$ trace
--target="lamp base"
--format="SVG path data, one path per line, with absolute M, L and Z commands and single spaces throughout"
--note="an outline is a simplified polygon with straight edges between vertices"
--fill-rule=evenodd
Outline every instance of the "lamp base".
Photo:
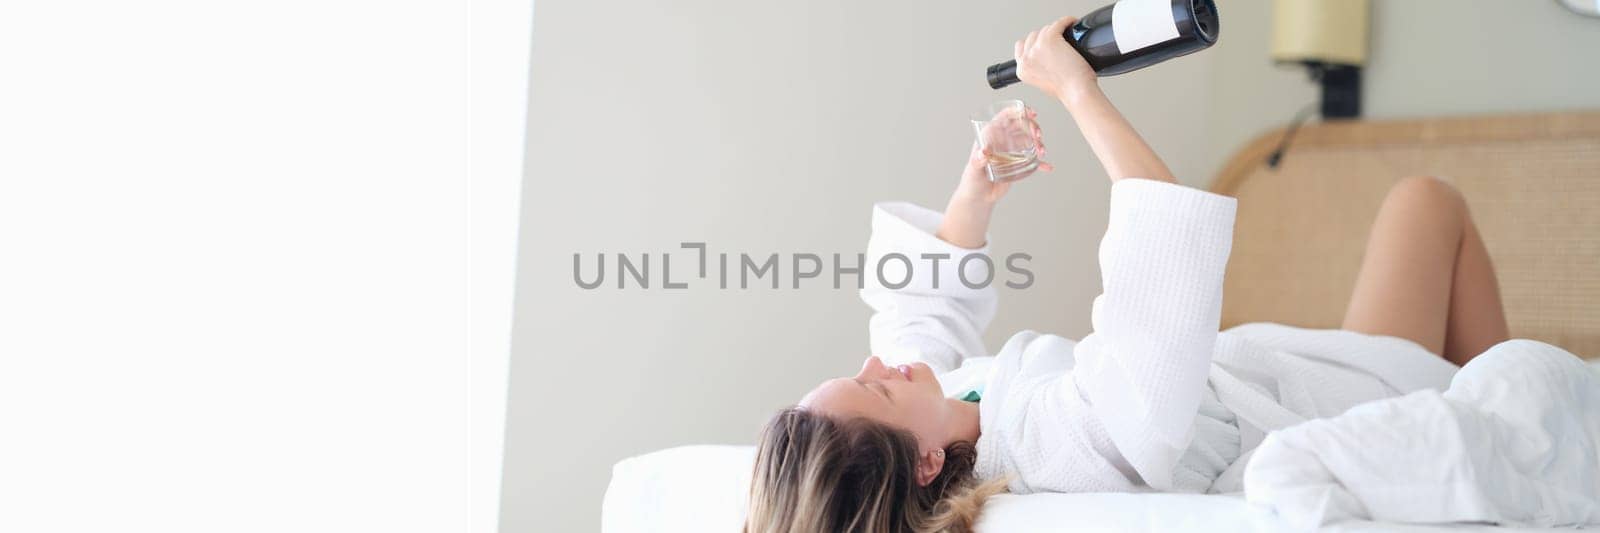
M 1357 66 L 1312 62 L 1307 62 L 1312 79 L 1319 82 L 1321 86 L 1321 114 L 1324 119 L 1344 119 L 1359 118 L 1361 110 L 1361 68 Z

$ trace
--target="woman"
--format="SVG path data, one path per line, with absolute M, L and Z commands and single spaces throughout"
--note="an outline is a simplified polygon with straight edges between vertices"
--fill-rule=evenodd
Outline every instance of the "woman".
M 986 357 L 980 337 L 996 306 L 995 291 L 930 281 L 956 279 L 953 265 L 943 264 L 944 272 L 918 271 L 904 288 L 865 287 L 862 298 L 876 311 L 870 322 L 874 354 L 854 376 L 826 381 L 770 422 L 759 442 L 746 531 L 969 531 L 985 497 L 997 492 L 1161 491 L 1228 492 L 1240 490 L 1240 472 L 1267 432 L 1310 419 L 1333 416 L 1356 404 L 1425 388 L 1444 388 L 1459 365 L 1508 337 L 1492 266 L 1459 194 L 1437 179 L 1412 177 L 1395 186 L 1379 211 L 1341 330 L 1307 330 L 1272 324 L 1249 324 L 1218 333 L 1222 279 L 1231 244 L 1235 200 L 1178 185 L 1169 170 L 1098 89 L 1094 72 L 1060 36 L 1070 16 L 1030 34 L 1015 45 L 1019 79 L 1059 100 L 1067 108 L 1113 182 L 1109 225 L 1099 253 L 1104 291 L 1093 303 L 1092 334 L 1078 342 L 1028 331 L 1015 334 L 995 357 Z M 985 155 L 975 150 L 943 215 L 907 204 L 878 205 L 868 255 L 949 253 L 952 258 L 983 250 L 990 211 L 1008 187 L 985 179 Z M 965 279 L 985 279 L 986 272 L 969 272 Z

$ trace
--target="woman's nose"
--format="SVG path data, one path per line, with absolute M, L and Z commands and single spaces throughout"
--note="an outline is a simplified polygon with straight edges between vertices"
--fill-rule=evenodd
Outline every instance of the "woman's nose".
M 883 374 L 885 368 L 880 358 L 876 356 L 870 356 L 865 360 L 861 369 L 857 376 L 858 379 L 875 379 L 879 377 Z

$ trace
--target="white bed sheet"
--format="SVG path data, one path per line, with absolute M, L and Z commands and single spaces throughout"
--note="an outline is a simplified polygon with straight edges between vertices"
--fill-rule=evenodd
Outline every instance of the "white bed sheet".
M 739 532 L 745 510 L 753 446 L 706 446 L 670 448 L 617 462 L 602 507 L 602 531 L 609 533 L 655 532 Z M 999 495 L 989 502 L 978 529 L 985 533 L 1192 531 L 1286 531 L 1271 514 L 1231 495 L 1087 493 L 1059 494 Z M 1426 533 L 1472 531 L 1499 533 L 1572 530 L 1521 529 L 1481 525 L 1427 526 L 1366 522 L 1343 522 L 1320 530 L 1340 533 L 1391 532 Z

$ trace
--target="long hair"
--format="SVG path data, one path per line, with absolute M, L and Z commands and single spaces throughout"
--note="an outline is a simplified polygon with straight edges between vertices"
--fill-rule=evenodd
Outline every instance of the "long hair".
M 977 451 L 972 443 L 958 442 L 946 448 L 942 470 L 926 487 L 917 485 L 918 442 L 913 433 L 863 418 L 837 419 L 793 407 L 777 413 L 764 428 L 757 449 L 744 533 L 790 533 L 843 532 L 880 533 L 971 532 L 986 498 L 1004 489 L 1004 479 L 981 484 L 973 474 Z

